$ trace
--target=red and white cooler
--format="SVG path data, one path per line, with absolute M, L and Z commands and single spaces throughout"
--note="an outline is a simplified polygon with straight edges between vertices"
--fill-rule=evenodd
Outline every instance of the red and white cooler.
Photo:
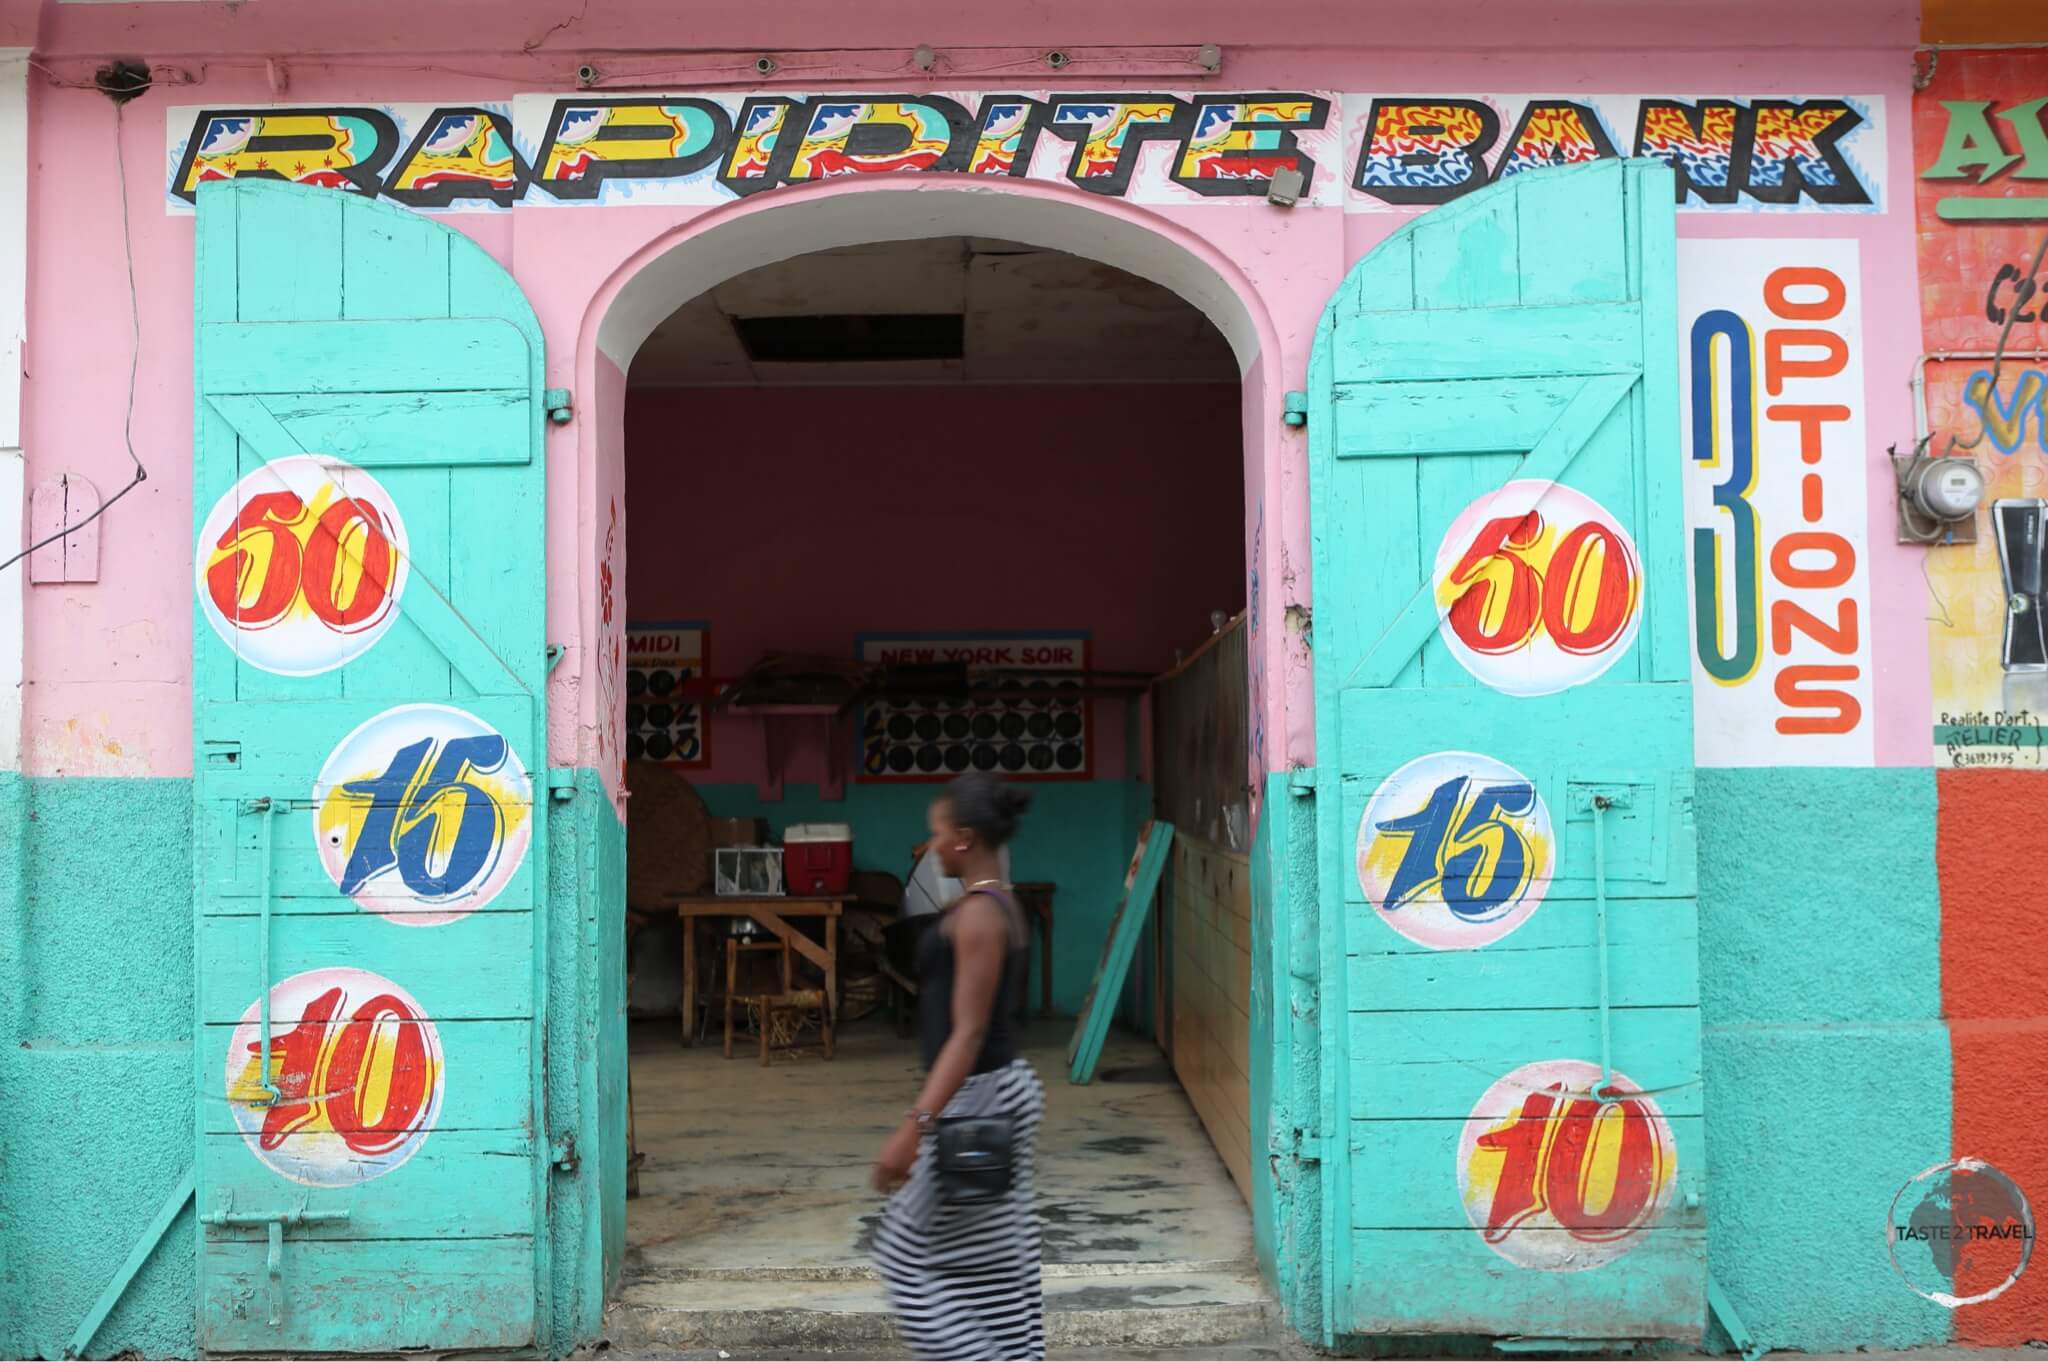
M 784 837 L 784 863 L 786 892 L 792 895 L 813 894 L 843 894 L 848 890 L 852 868 L 852 831 L 847 824 L 806 824 L 789 826 Z

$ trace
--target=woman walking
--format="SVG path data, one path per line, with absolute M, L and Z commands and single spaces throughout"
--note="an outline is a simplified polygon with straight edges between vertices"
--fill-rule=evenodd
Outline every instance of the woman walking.
M 955 779 L 929 809 L 930 832 L 947 876 L 960 880 L 965 892 L 919 943 L 921 1050 L 928 1075 L 915 1103 L 880 1151 L 874 1172 L 877 1189 L 891 1193 L 876 1240 L 877 1261 L 904 1336 L 919 1358 L 1042 1359 L 1045 1355 L 1041 1283 L 1041 1233 L 1033 1186 L 1034 1139 L 1044 1110 L 1044 1090 L 1029 1063 L 1018 1056 L 1012 1023 L 1024 985 L 1029 931 L 1011 886 L 1002 879 L 1001 855 L 1030 799 L 995 776 L 976 773 Z

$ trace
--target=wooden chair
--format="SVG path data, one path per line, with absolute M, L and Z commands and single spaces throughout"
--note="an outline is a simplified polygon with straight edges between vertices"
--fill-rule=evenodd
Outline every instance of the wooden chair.
M 729 935 L 726 944 L 726 969 L 724 1011 L 724 1056 L 729 1059 L 733 1057 L 735 1003 L 751 1004 L 760 1008 L 759 1046 L 760 1064 L 769 1065 L 772 1050 L 799 1051 L 802 1045 L 775 1046 L 773 1039 L 778 1019 L 815 1011 L 820 1015 L 823 1057 L 829 1060 L 835 1056 L 834 1022 L 824 988 L 799 989 L 794 986 L 792 949 L 779 939 L 751 940 Z M 781 989 L 744 994 L 739 991 L 739 960 L 743 953 L 777 952 Z

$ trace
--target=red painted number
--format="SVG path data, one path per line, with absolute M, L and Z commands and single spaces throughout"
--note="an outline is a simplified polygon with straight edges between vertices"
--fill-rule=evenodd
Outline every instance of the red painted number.
M 1607 649 L 1625 630 L 1635 599 L 1635 573 L 1626 544 L 1612 528 L 1595 520 L 1582 523 L 1562 537 L 1541 567 L 1528 556 L 1541 542 L 1545 523 L 1537 512 L 1500 518 L 1487 522 L 1449 575 L 1452 586 L 1465 587 L 1447 615 L 1452 628 L 1464 645 L 1482 655 L 1505 654 L 1529 645 L 1541 627 L 1563 651 L 1578 656 Z M 1480 575 L 1495 561 L 1506 564 L 1510 578 L 1504 588 Z M 1589 570 L 1588 550 L 1597 542 L 1601 551 L 1596 568 Z M 1492 612 L 1500 617 L 1490 630 L 1485 623 Z M 1503 593 L 1496 612 L 1495 592 Z
M 352 1151 L 364 1154 L 383 1154 L 403 1142 L 432 1094 L 432 1062 L 419 1019 L 403 1001 L 389 994 L 378 994 L 353 1010 L 346 1022 L 337 1027 L 334 1014 L 342 1001 L 342 990 L 334 987 L 310 1002 L 298 1026 L 272 1039 L 272 1055 L 282 1099 L 266 1110 L 259 1142 L 263 1150 L 275 1149 L 324 1109 L 328 1121 Z M 388 1072 L 379 1075 L 377 1060 L 388 1054 Z M 365 1121 L 366 1108 L 375 1111 L 379 1095 L 383 1101 L 373 1120 Z M 261 1055 L 261 1041 L 247 1044 L 252 1055 Z M 388 1048 L 376 1044 L 380 1037 L 389 1040 Z
M 1559 1102 L 1563 1084 L 1553 1084 L 1542 1092 L 1529 1094 L 1511 1126 L 1479 1137 L 1479 1147 L 1502 1152 L 1503 1161 L 1484 1237 L 1497 1244 L 1528 1219 L 1546 1210 L 1572 1237 L 1591 1242 L 1613 1241 L 1634 1232 L 1653 1197 L 1663 1157 L 1649 1111 L 1640 1101 L 1572 1098 Z M 1612 1191 L 1597 1205 L 1597 1179 L 1611 1151 L 1613 1179 Z
M 300 598 L 317 618 L 337 632 L 348 632 L 381 615 L 395 566 L 395 555 L 381 515 L 372 504 L 353 497 L 334 501 L 310 527 L 305 504 L 293 493 L 281 490 L 252 496 L 219 538 L 206 578 L 209 597 L 221 614 L 245 629 L 261 629 L 281 621 Z M 360 562 L 360 571 L 346 599 L 342 596 L 348 565 Z M 260 569 L 261 578 L 251 595 L 248 579 Z M 258 553 L 258 541 L 268 541 L 264 552 Z

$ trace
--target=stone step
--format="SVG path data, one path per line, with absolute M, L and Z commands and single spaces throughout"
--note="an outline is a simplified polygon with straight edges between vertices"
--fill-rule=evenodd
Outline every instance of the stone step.
M 630 1282 L 607 1312 L 607 1336 L 614 1350 L 633 1355 L 720 1349 L 735 1354 L 851 1353 L 887 1348 L 899 1341 L 879 1282 L 860 1279 L 767 1280 L 752 1278 Z M 1048 1272 L 1044 1283 L 1049 1349 L 1154 1349 L 1221 1344 L 1267 1332 L 1279 1322 L 1272 1299 L 1251 1266 L 1231 1263 L 1222 1270 L 1171 1271 Z

